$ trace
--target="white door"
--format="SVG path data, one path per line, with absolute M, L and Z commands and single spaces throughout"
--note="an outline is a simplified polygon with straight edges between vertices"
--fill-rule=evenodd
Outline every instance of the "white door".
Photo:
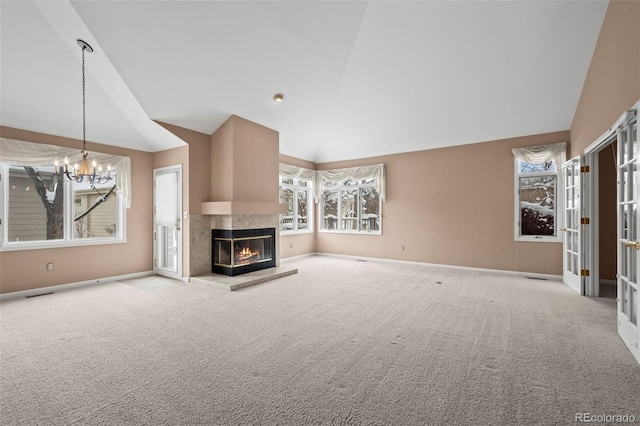
M 638 233 L 638 181 L 638 150 L 637 121 L 634 119 L 621 126 L 618 132 L 618 152 L 617 156 L 618 188 L 617 198 L 618 214 L 617 283 L 618 332 L 637 360 L 640 362 L 640 351 L 639 347 L 640 333 L 638 327 L 638 265 L 640 253 L 640 239 Z
M 182 197 L 181 190 L 182 184 L 181 165 L 154 169 L 154 273 L 177 279 L 182 279 L 182 234 L 181 225 Z
M 563 282 L 578 293 L 583 294 L 582 276 L 581 274 L 582 262 L 581 255 L 582 251 L 581 232 L 581 227 L 580 170 L 581 164 L 580 157 L 576 157 L 566 162 L 563 166 L 564 193 L 564 228 L 562 228 L 563 234 Z

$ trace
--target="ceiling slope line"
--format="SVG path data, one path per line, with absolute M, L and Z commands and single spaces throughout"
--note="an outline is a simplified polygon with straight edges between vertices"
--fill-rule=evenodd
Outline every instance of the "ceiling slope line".
M 99 44 L 69 1 L 57 1 L 55 2 L 33 2 L 37 9 L 60 37 L 62 41 L 80 61 L 81 57 L 81 52 L 77 47 L 76 39 L 80 38 L 88 42 L 94 49 L 91 59 L 92 64 L 88 67 L 87 71 L 96 81 L 106 95 L 123 116 L 144 139 L 144 145 L 138 141 L 137 147 L 144 151 L 155 152 L 187 145 L 184 141 L 155 122 L 148 116 L 127 85 L 101 48 Z

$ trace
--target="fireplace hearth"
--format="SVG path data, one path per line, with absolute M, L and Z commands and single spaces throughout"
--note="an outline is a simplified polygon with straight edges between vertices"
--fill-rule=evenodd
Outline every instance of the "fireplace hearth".
M 275 228 L 261 228 L 257 229 L 227 230 L 219 229 L 212 229 L 212 272 L 230 276 L 234 276 L 276 266 Z

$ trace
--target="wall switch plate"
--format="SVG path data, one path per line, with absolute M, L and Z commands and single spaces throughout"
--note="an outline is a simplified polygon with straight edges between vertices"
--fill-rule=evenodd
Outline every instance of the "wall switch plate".
M 52 271 L 54 270 L 54 266 L 53 262 L 48 262 L 50 263 L 47 263 L 46 267 L 47 271 Z

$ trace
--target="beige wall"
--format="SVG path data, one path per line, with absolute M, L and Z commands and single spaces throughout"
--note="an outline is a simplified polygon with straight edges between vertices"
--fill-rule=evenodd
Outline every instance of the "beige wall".
M 519 271 L 560 275 L 562 271 L 562 243 L 514 242 L 514 173 L 512 148 L 567 141 L 569 136 L 567 131 L 447 148 L 401 154 L 351 161 L 319 164 L 317 169 L 328 169 L 385 163 L 387 180 L 387 200 L 383 205 L 383 235 L 344 235 L 321 232 L 317 234 L 316 251 L 321 252 L 493 269 Z
M 211 135 L 211 197 L 210 201 L 236 201 L 262 203 L 278 203 L 279 197 L 278 190 L 278 169 L 279 137 L 278 132 L 240 117 L 233 115 Z
M 209 201 L 211 193 L 211 135 L 206 134 L 161 122 L 157 123 L 161 125 L 176 135 L 188 144 L 188 187 L 189 203 L 182 207 L 192 214 L 198 214 L 200 210 L 200 204 L 205 201 Z
M 212 168 L 211 179 L 211 201 L 231 201 L 265 203 L 278 203 L 279 197 L 278 174 L 279 144 L 279 134 L 275 131 L 237 116 L 233 115 L 211 136 L 211 164 Z
M 210 197 L 206 201 L 233 201 L 233 165 L 234 117 L 232 116 L 215 131 L 211 136 L 210 162 L 211 166 Z
M 273 130 L 234 115 L 234 158 L 233 181 L 234 192 L 232 201 L 279 203 L 279 185 L 278 181 L 279 171 L 279 133 Z
M 152 217 L 151 213 L 152 197 L 151 187 L 153 163 L 152 154 L 118 147 L 87 143 L 88 152 L 97 151 L 130 157 L 132 164 L 132 207 L 127 210 L 127 243 L 118 244 L 4 252 L 0 253 L 0 292 L 5 293 L 121 275 L 148 271 L 152 271 Z M 70 147 L 82 147 L 82 141 L 5 127 L 0 127 L 0 135 L 7 138 Z M 54 262 L 54 271 L 46 271 L 47 262 Z
M 571 155 L 575 156 L 581 153 L 607 130 L 620 116 L 640 99 L 640 1 L 624 1 L 612 0 L 609 4 L 587 75 L 571 128 Z
M 599 273 L 601 279 L 616 280 L 616 243 L 617 239 L 616 220 L 616 190 L 617 186 L 616 179 L 616 169 L 614 157 L 616 142 L 614 142 L 599 153 L 599 254 Z

